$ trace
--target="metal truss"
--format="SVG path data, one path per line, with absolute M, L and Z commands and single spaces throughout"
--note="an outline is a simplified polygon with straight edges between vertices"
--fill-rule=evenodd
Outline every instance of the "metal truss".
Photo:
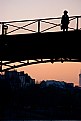
M 0 72 L 4 72 L 7 71 L 21 67 L 35 64 L 46 63 L 52 63 L 53 64 L 55 62 L 62 62 L 60 63 L 67 62 L 81 62 L 81 59 L 77 59 L 65 58 L 55 58 L 51 59 L 41 59 L 31 60 L 17 61 L 18 62 L 10 61 L 1 61 L 0 64 Z

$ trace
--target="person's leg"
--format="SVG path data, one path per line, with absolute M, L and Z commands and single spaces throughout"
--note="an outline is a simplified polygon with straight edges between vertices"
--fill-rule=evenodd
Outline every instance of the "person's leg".
M 68 25 L 66 25 L 66 31 L 68 31 Z
M 65 31 L 65 28 L 63 28 L 63 31 Z

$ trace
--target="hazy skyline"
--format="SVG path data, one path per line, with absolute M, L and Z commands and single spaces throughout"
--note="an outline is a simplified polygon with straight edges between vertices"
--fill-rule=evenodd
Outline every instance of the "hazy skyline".
M 73 84 L 78 85 L 79 83 L 79 76 L 81 68 L 81 63 L 75 62 L 72 63 L 68 62 L 69 63 L 65 62 L 64 63 L 58 62 L 56 62 L 52 64 L 51 63 L 39 64 L 35 65 L 31 65 L 17 69 L 19 71 L 25 71 L 25 73 L 28 73 L 31 77 L 36 79 L 36 81 L 48 80 L 52 80 L 63 81 L 70 83 L 75 83 Z
M 69 16 L 77 15 L 81 15 L 81 0 L 0 0 L 0 21 L 9 21 L 14 20 L 31 19 L 41 18 L 52 17 L 60 17 L 65 9 L 69 11 Z M 70 82 L 74 82 L 72 83 L 78 84 L 80 70 L 81 68 L 81 63 L 65 63 L 67 62 L 61 63 L 62 62 L 56 63 L 56 62 L 53 64 L 49 63 L 34 65 L 23 67 L 18 69 L 18 70 L 22 70 L 26 72 L 32 77 L 39 81 L 45 79 L 43 80 L 49 79 L 60 80 Z

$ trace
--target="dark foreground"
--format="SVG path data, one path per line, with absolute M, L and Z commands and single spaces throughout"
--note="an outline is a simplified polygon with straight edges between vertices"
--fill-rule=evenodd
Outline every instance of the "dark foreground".
M 63 89 L 54 87 L 40 88 L 40 86 L 39 85 L 35 85 L 27 88 L 25 89 L 11 89 L 8 84 L 4 85 L 2 85 L 4 84 L 0 85 L 0 121 L 1 119 L 8 120 L 18 120 L 22 119 L 29 120 L 35 120 L 39 119 L 44 120 L 44 119 L 48 120 L 59 119 L 68 120 L 72 120 L 81 119 L 81 89 L 77 87 Z

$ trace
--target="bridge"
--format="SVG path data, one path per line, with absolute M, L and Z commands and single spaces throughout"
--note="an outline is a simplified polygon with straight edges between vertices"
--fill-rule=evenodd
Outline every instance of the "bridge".
M 59 62 L 65 62 L 63 61 L 70 62 L 81 62 L 81 47 L 80 43 L 81 33 L 81 16 L 73 16 L 69 17 L 70 22 L 69 26 L 68 31 L 63 32 L 60 27 L 61 27 L 61 17 L 55 18 L 50 18 L 40 19 L 30 20 L 12 21 L 4 22 L 0 22 L 0 29 L 1 27 L 0 34 L 0 72 L 3 72 L 12 69 L 20 67 L 34 64 L 41 63 L 52 62 L 50 63 Z

